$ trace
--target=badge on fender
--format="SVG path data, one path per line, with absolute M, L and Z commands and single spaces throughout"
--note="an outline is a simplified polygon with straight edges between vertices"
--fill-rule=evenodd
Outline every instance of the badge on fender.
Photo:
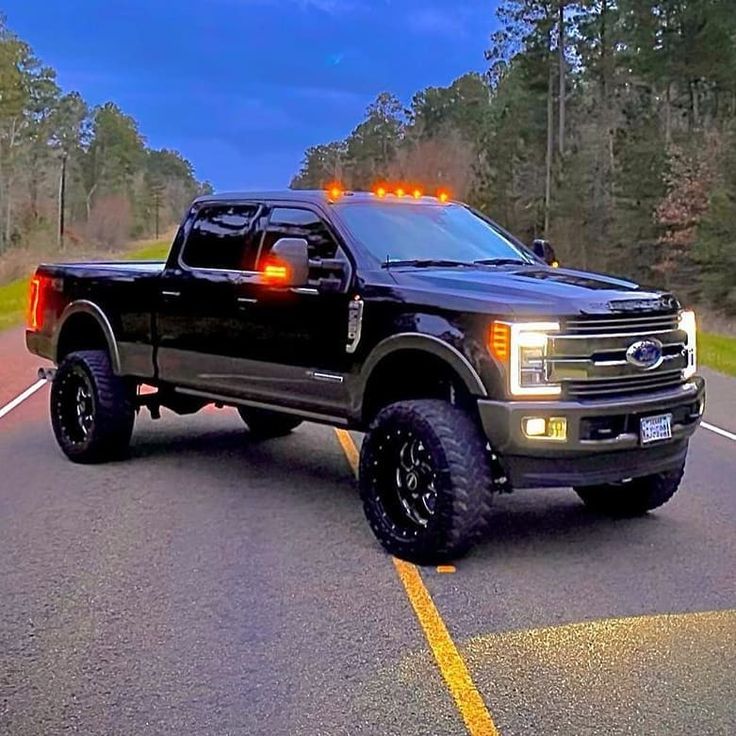
M 348 308 L 348 323 L 346 352 L 350 353 L 354 353 L 357 348 L 361 338 L 362 320 L 363 316 L 364 302 L 357 294 L 350 302 Z

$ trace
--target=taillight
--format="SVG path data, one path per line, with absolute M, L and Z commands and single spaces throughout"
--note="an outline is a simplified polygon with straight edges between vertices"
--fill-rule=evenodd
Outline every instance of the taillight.
M 34 275 L 31 279 L 29 286 L 29 294 L 28 303 L 27 322 L 29 329 L 36 331 L 40 330 L 43 326 L 44 308 L 44 300 L 43 296 L 46 279 L 40 276 Z

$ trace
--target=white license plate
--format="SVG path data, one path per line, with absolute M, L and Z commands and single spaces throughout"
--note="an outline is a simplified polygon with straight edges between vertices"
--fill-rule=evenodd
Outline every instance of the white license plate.
M 641 418 L 640 423 L 640 439 L 642 444 L 646 444 L 662 440 L 671 439 L 672 435 L 672 428 L 671 426 L 672 414 L 666 414 Z

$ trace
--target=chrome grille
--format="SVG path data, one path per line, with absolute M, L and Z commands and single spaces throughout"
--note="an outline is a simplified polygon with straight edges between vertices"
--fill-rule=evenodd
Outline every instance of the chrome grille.
M 682 370 L 687 366 L 686 333 L 679 328 L 678 315 L 671 313 L 613 314 L 609 315 L 576 317 L 562 321 L 560 333 L 550 336 L 550 349 L 545 362 L 547 378 L 551 383 L 561 383 L 563 396 L 573 399 L 607 398 L 656 391 L 674 387 L 682 383 Z M 634 343 L 648 336 L 658 339 L 662 344 L 664 358 L 661 365 L 651 370 L 643 370 L 626 360 L 627 349 Z
M 563 331 L 568 335 L 613 335 L 622 334 L 634 336 L 640 334 L 654 334 L 678 329 L 678 315 L 670 313 L 666 314 L 654 314 L 632 316 L 628 315 L 593 316 L 564 320 Z

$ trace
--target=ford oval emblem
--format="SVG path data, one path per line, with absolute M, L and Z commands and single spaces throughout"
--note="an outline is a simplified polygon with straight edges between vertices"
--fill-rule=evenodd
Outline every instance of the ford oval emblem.
M 663 345 L 658 339 L 650 338 L 635 342 L 629 346 L 626 352 L 626 360 L 633 366 L 646 370 L 651 370 L 661 365 L 664 359 L 663 352 Z

